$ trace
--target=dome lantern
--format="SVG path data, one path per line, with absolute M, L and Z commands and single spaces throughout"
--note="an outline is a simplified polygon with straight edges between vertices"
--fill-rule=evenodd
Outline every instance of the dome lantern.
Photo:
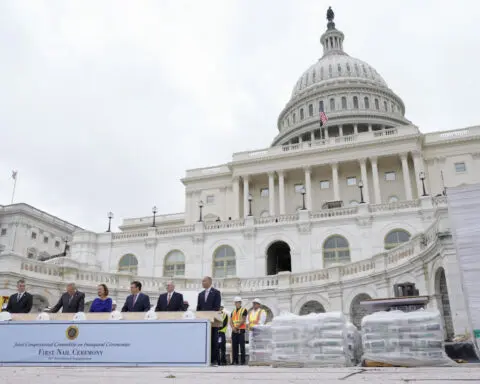
M 321 36 L 320 41 L 323 47 L 323 57 L 329 54 L 345 54 L 343 48 L 344 34 L 340 31 L 335 28 L 335 23 L 333 22 L 334 16 L 333 10 L 329 7 L 327 11 L 327 21 L 328 19 L 327 27 L 327 31 Z

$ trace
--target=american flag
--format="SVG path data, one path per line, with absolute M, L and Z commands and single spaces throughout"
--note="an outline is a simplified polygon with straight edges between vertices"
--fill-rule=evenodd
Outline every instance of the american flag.
M 328 120 L 328 118 L 325 112 L 321 111 L 323 112 L 320 112 L 320 125 L 321 127 L 325 125 L 326 125 L 326 124 Z
M 18 179 L 17 178 L 18 171 L 14 170 L 12 172 L 12 179 L 14 180 Z

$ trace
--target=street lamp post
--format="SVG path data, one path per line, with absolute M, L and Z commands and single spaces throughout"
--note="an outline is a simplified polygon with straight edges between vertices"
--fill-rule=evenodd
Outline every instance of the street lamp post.
M 306 204 L 305 199 L 306 191 L 305 187 L 302 187 L 301 191 L 302 197 L 302 210 L 306 210 Z
M 364 185 L 362 180 L 361 179 L 358 183 L 358 186 L 360 190 L 360 204 L 361 204 L 365 203 L 364 198 L 363 191 Z
M 65 243 L 63 255 L 66 256 L 68 248 L 68 241 L 69 243 L 68 237 L 64 237 L 64 243 Z
M 203 220 L 202 216 L 202 212 L 204 204 L 202 200 L 201 199 L 198 203 L 199 211 L 199 218 L 198 222 L 202 222 Z
M 250 193 L 248 196 L 249 207 L 249 211 L 248 216 L 252 216 L 252 203 L 253 197 Z
M 111 232 L 111 222 L 114 216 L 113 212 L 109 212 L 107 213 L 108 221 L 108 227 L 106 232 Z
M 423 171 L 419 173 L 419 177 L 422 182 L 423 193 L 422 196 L 424 197 L 429 195 L 426 193 L 425 182 L 425 174 Z
M 153 216 L 153 220 L 152 227 L 156 227 L 156 214 L 158 211 L 156 206 L 153 206 L 152 209 Z

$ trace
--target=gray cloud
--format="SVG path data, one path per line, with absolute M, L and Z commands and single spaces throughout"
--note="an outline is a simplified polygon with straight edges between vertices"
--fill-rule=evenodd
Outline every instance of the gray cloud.
M 475 73 L 480 64 L 476 40 L 480 7 L 469 1 L 457 1 L 454 7 L 442 7 L 435 1 L 385 3 L 380 1 L 340 1 L 328 4 L 317 0 L 289 1 L 268 0 L 218 1 L 71 1 L 1 2 L 0 7 L 0 131 L 0 203 L 10 203 L 12 169 L 19 169 L 19 175 L 16 201 L 24 201 L 82 226 L 96 230 L 104 230 L 107 210 L 115 211 L 117 225 L 121 218 L 148 214 L 155 203 L 162 213 L 184 211 L 184 192 L 180 181 L 185 169 L 213 165 L 230 161 L 232 152 L 267 147 L 277 132 L 276 123 L 278 114 L 288 100 L 293 86 L 303 71 L 322 55 L 319 39 L 325 28 L 325 10 L 331 4 L 335 11 L 337 27 L 346 34 L 345 48 L 348 53 L 373 65 L 405 102 L 408 116 L 424 132 L 458 128 L 479 123 L 475 93 L 480 83 Z

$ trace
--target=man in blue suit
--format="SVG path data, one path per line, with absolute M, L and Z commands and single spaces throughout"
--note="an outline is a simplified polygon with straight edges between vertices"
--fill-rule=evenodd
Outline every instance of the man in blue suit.
M 184 306 L 183 295 L 175 291 L 175 284 L 170 280 L 167 284 L 167 292 L 159 296 L 155 310 L 156 312 L 165 311 L 184 311 Z
M 212 278 L 207 276 L 202 279 L 202 284 L 204 291 L 200 292 L 198 296 L 197 303 L 196 311 L 211 311 L 220 312 L 221 302 L 221 292 L 212 287 Z M 218 357 L 218 328 L 212 326 L 211 331 L 211 365 L 215 366 L 218 365 L 217 359 Z
M 121 311 L 124 312 L 146 312 L 150 310 L 150 301 L 149 296 L 141 292 L 142 286 L 141 282 L 137 281 L 133 281 L 130 286 L 131 294 L 127 298 L 123 307 Z

